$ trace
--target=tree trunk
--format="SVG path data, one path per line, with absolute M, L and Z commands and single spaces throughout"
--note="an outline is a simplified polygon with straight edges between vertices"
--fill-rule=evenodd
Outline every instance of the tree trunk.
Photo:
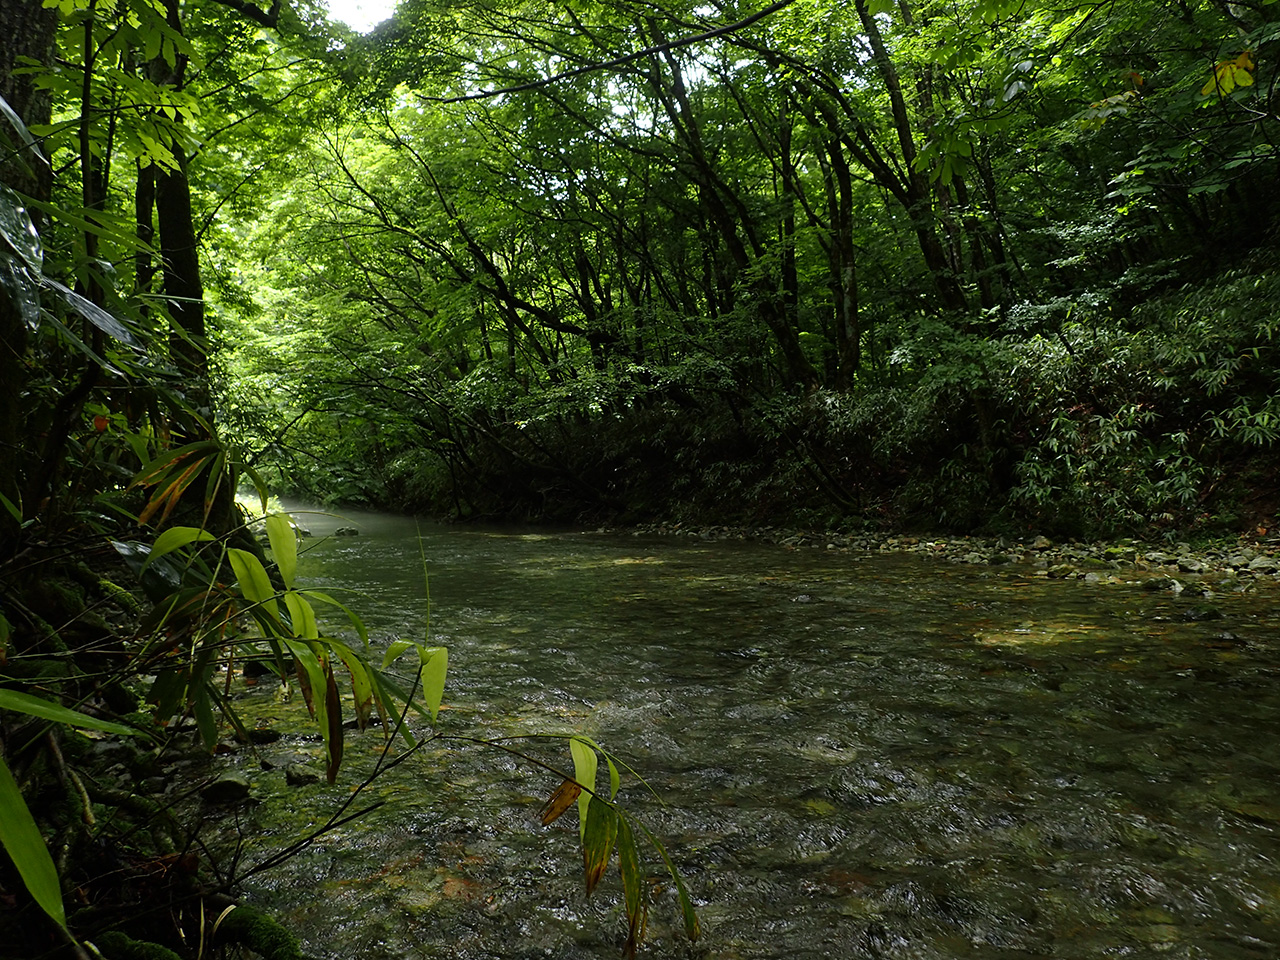
M 48 92 L 35 89 L 31 74 L 14 75 L 14 68 L 21 62 L 51 63 L 58 12 L 31 0 L 0 0 L 0 33 L 5 39 L 0 45 L 0 95 L 28 125 L 49 122 L 52 102 Z M 22 401 L 26 380 L 27 325 L 13 291 L 0 287 L 0 493 L 16 506 L 19 502 L 26 458 L 23 442 Z M 50 174 L 48 165 L 24 152 L 25 164 L 15 159 L 0 163 L 0 181 L 14 190 L 41 199 L 49 198 Z M 8 510 L 0 507 L 0 560 L 11 555 L 16 545 L 21 526 Z M 7 120 L 0 119 L 6 128 L 5 142 L 20 143 L 16 130 L 11 129 Z

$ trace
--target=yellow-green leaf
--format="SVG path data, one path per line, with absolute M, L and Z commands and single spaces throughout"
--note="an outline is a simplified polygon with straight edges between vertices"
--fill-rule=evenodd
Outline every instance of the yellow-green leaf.
M 292 588 L 297 566 L 297 537 L 289 517 L 284 514 L 274 513 L 265 517 L 265 524 L 270 545 L 274 559 L 284 584 Z
M 585 790 L 579 798 L 579 818 L 580 838 L 585 839 L 586 824 L 591 796 L 595 789 L 598 758 L 595 749 L 584 739 L 575 737 L 570 739 L 569 744 L 575 771 L 575 779 Z
M 373 686 L 368 667 L 355 651 L 339 640 L 334 640 L 329 643 L 329 649 L 343 661 L 351 676 L 355 714 L 359 726 L 362 730 L 366 727 L 373 708 L 374 696 Z
M 156 539 L 142 567 L 144 572 L 152 561 L 196 541 L 215 541 L 214 535 L 203 529 L 197 527 L 183 526 L 176 526 L 165 530 Z
M 244 597 L 252 603 L 260 604 L 271 616 L 278 616 L 278 610 L 275 599 L 275 590 L 260 560 L 250 552 L 232 547 L 226 552 Z
M 295 635 L 299 638 L 313 640 L 318 639 L 318 627 L 313 607 L 304 597 L 292 591 L 288 591 L 283 596 L 285 603 L 290 615 Z
M 430 711 L 433 723 L 437 720 L 443 697 L 448 661 L 448 650 L 444 647 L 420 647 L 419 652 L 422 662 L 421 676 L 424 699 Z

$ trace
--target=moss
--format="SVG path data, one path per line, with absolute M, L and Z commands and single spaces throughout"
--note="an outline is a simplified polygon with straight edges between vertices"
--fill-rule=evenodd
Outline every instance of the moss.
M 269 915 L 248 906 L 237 905 L 222 921 L 218 928 L 219 943 L 236 943 L 258 954 L 266 960 L 303 960 L 299 942 L 295 936 Z
M 109 931 L 94 937 L 93 942 L 98 948 L 105 960 L 183 960 L 178 954 L 166 947 L 155 943 L 133 939 L 118 931 Z

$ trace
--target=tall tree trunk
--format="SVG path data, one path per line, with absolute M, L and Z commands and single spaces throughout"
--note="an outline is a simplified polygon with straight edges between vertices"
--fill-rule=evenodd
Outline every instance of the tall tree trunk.
M 897 68 L 890 57 L 877 21 L 870 12 L 866 0 L 855 0 L 855 8 L 872 50 L 874 60 L 889 96 L 894 127 L 902 156 L 908 209 L 925 262 L 931 273 L 944 306 L 951 310 L 963 310 L 966 306 L 965 296 L 938 235 L 934 221 L 928 172 L 917 168 L 918 152 Z
M 51 61 L 57 24 L 57 11 L 32 0 L 0 0 L 0 75 L 0 95 L 28 125 L 49 122 L 52 102 L 48 92 L 36 89 L 31 74 L 14 75 L 15 66 L 33 61 L 47 66 Z M 0 494 L 17 506 L 26 466 L 23 442 L 22 401 L 26 380 L 27 325 L 17 298 L 18 291 L 0 286 Z M 41 199 L 48 199 L 50 183 L 49 167 L 28 153 L 23 154 L 24 161 L 16 157 L 0 163 L 0 182 L 19 192 Z M 0 507 L 0 560 L 12 554 L 19 535 L 19 523 L 6 508 Z M 19 142 L 16 130 L 6 129 L 7 140 Z
M 206 337 L 204 295 L 200 272 L 185 151 L 176 141 L 170 146 L 178 165 L 174 170 L 160 170 L 156 176 L 156 216 L 162 256 L 163 289 L 173 323 L 170 338 L 170 356 L 187 379 L 188 399 L 197 410 L 209 404 L 207 341 Z

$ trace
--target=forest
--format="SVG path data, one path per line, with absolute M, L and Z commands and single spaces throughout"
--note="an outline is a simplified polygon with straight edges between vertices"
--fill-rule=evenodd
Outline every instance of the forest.
M 313 607 L 331 601 L 293 586 L 296 543 L 278 513 L 255 540 L 234 497 L 240 492 L 462 520 L 773 525 L 804 529 L 1206 538 L 1269 531 L 1277 516 L 1280 140 L 1279 7 L 1270 0 L 1136 0 L 1128 4 L 1031 0 L 779 0 L 759 5 L 671 0 L 401 0 L 393 17 L 363 35 L 332 21 L 315 0 L 0 0 L 0 567 L 0 794 L 3 900 L 57 921 L 23 941 L 32 956 L 57 949 L 63 895 L 94 874 L 93 806 L 154 819 L 153 802 L 78 780 L 70 730 L 139 734 L 123 717 L 189 718 L 212 749 L 226 704 L 217 680 L 238 623 L 253 620 L 261 656 L 301 678 L 327 746 L 330 779 L 342 761 L 337 674 L 348 675 L 358 717 L 420 702 L 376 661 L 315 633 Z M 437 648 L 419 645 L 417 682 L 444 683 Z M 149 854 L 176 871 L 182 846 L 166 839 Z M 642 907 L 626 888 L 632 950 Z M 103 933 L 105 905 L 78 929 Z M 89 956 L 67 933 L 66 956 Z M 116 642 L 140 623 L 136 647 Z

